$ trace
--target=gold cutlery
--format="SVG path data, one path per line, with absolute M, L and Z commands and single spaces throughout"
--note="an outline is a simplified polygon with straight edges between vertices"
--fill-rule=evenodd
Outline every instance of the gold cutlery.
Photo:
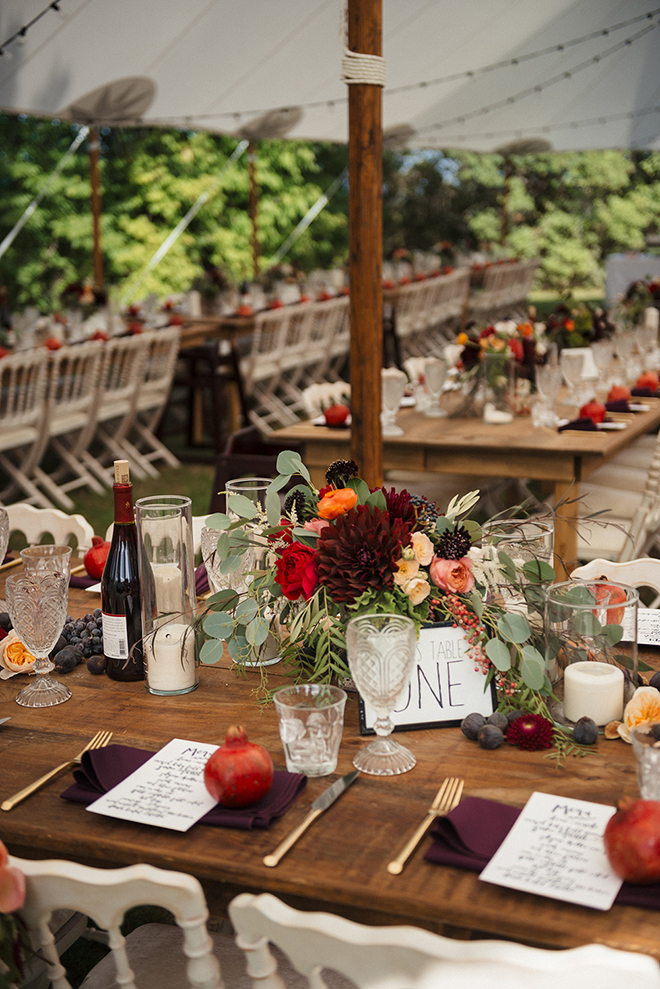
M 70 569 L 70 574 L 73 575 L 80 573 L 86 569 L 85 565 L 84 563 L 74 567 Z
M 292 830 L 288 836 L 281 842 L 273 852 L 263 858 L 263 863 L 268 867 L 274 867 L 315 819 L 323 813 L 354 781 L 359 775 L 360 771 L 356 770 L 338 780 L 324 791 L 311 805 L 312 809 L 298 826 Z
M 113 733 L 109 731 L 99 731 L 73 759 L 63 763 L 31 784 L 3 802 L 0 807 L 4 811 L 8 811 L 39 789 L 46 783 L 57 776 L 61 772 L 75 765 L 80 764 L 82 757 L 85 752 L 104 747 L 109 743 Z
M 435 818 L 444 816 L 456 807 L 460 801 L 464 784 L 463 780 L 459 778 L 447 778 L 441 786 L 425 818 L 396 858 L 388 864 L 387 869 L 390 874 L 397 875 L 401 873 L 407 860 L 413 852 Z
M 16 558 L 0 565 L 0 571 L 4 571 L 18 565 L 22 563 L 21 557 Z

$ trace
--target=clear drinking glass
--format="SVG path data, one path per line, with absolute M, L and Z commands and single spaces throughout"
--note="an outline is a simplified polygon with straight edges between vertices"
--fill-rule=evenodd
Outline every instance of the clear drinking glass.
M 403 429 L 396 424 L 396 416 L 408 383 L 408 379 L 405 373 L 395 368 L 386 368 L 381 371 L 382 391 L 382 408 L 381 419 L 383 436 L 396 436 L 403 435 Z
M 626 329 L 621 328 L 616 330 L 614 337 L 614 348 L 621 364 L 620 375 L 624 384 L 628 384 L 632 377 L 633 372 L 632 370 L 633 358 L 636 342 L 635 333 L 633 329 L 626 328 Z
M 602 384 L 603 391 L 608 394 L 611 383 L 612 364 L 614 353 L 613 342 L 608 339 L 605 339 L 594 342 L 591 346 L 591 353 Z
M 347 696 L 345 691 L 338 687 L 321 684 L 299 684 L 282 688 L 274 693 L 273 698 L 278 716 L 279 730 L 285 754 L 287 771 L 295 773 L 302 773 L 310 777 L 324 776 L 334 772 L 337 765 L 339 747 L 342 735 L 344 710 Z
M 561 351 L 560 358 L 560 367 L 563 378 L 569 389 L 569 393 L 566 399 L 567 404 L 571 405 L 580 406 L 583 400 L 580 390 L 582 383 L 582 378 L 584 362 L 584 357 L 583 353 L 574 351 L 569 348 L 566 348 Z
M 638 783 L 641 797 L 645 800 L 660 800 L 660 743 L 651 729 L 647 732 L 636 728 L 631 733 L 631 739 L 636 762 Z M 649 727 L 657 729 L 658 724 Z
M 61 573 L 47 570 L 33 573 L 9 576 L 4 584 L 8 610 L 14 628 L 24 646 L 35 658 L 34 671 L 36 675 L 33 681 L 21 690 L 16 697 L 16 702 L 22 706 L 38 708 L 54 706 L 68 700 L 72 695 L 68 687 L 51 678 L 48 674 L 54 669 L 54 663 L 48 658 L 61 633 L 66 619 L 68 595 L 68 579 Z
M 540 425 L 554 426 L 557 420 L 556 411 L 556 405 L 562 382 L 562 371 L 557 363 L 547 363 L 535 366 L 535 380 L 538 394 L 543 401 L 543 414 L 540 418 Z
M 447 372 L 447 365 L 445 361 L 439 358 L 432 357 L 424 360 L 424 379 L 427 391 L 430 398 L 430 403 L 424 410 L 426 416 L 433 417 L 446 417 L 447 413 L 445 409 L 441 408 L 439 401 L 442 394 Z
M 4 508 L 0 508 L 0 565 L 3 563 L 7 550 L 10 532 L 9 518 L 7 513 Z
M 482 528 L 482 545 L 491 547 L 494 554 L 503 552 L 512 560 L 517 572 L 519 583 L 524 584 L 528 582 L 523 572 L 524 565 L 537 560 L 552 565 L 553 553 L 554 525 L 550 522 L 535 519 L 513 518 L 485 523 Z M 524 594 L 505 581 L 504 576 L 497 590 L 506 603 L 508 609 L 527 612 L 527 608 Z
M 407 690 L 415 661 L 417 638 L 414 622 L 410 618 L 393 614 L 369 614 L 350 619 L 346 629 L 346 642 L 349 667 L 355 684 L 365 703 L 376 712 L 374 730 L 378 738 L 359 752 L 353 760 L 354 767 L 368 774 L 383 776 L 397 775 L 409 771 L 417 762 L 408 749 L 389 738 L 394 726 L 391 715 Z
M 28 547 L 21 551 L 21 557 L 25 571 L 30 573 L 45 571 L 59 572 L 65 575 L 68 583 L 70 578 L 70 559 L 72 552 L 72 548 L 66 545 L 47 544 Z

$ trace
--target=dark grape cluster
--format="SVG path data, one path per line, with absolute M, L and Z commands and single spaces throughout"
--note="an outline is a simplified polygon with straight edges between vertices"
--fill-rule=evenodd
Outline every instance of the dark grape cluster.
M 82 654 L 85 659 L 89 659 L 92 655 L 103 655 L 102 613 L 100 608 L 95 608 L 93 613 L 87 614 L 81 619 L 75 619 L 68 615 L 63 630 L 63 635 L 69 645 L 80 645 L 82 649 Z

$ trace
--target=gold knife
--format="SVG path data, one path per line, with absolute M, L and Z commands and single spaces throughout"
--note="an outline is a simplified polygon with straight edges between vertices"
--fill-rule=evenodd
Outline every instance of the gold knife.
M 315 819 L 321 815 L 354 781 L 359 775 L 360 771 L 356 770 L 338 780 L 323 792 L 311 805 L 312 809 L 298 826 L 292 830 L 288 836 L 277 847 L 274 851 L 263 858 L 263 863 L 268 867 L 275 867 L 282 858 Z

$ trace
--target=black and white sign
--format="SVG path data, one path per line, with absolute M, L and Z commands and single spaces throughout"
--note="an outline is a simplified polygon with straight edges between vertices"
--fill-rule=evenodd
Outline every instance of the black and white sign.
M 485 689 L 486 677 L 480 669 L 475 670 L 475 665 L 468 655 L 467 642 L 463 629 L 453 627 L 451 623 L 439 623 L 423 627 L 419 634 L 416 659 L 408 690 L 392 715 L 396 730 L 423 729 L 458 726 L 465 716 L 474 712 L 482 713 L 487 718 L 496 708 L 496 694 L 494 684 Z M 361 735 L 371 735 L 376 718 L 374 710 L 359 697 Z

